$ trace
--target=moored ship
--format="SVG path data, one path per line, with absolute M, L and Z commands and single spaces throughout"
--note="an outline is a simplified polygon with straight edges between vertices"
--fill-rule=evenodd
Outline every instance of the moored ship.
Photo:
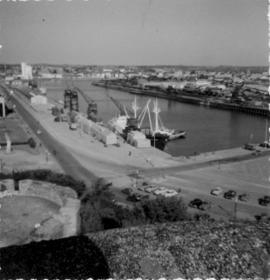
M 138 116 L 137 112 L 140 109 L 137 105 L 136 96 L 132 105 L 133 113 L 128 112 L 125 106 L 121 104 L 115 99 L 111 98 L 120 111 L 120 115 L 107 122 L 112 130 L 117 132 L 123 136 L 126 140 L 129 132 L 137 130 L 143 132 L 147 139 L 151 140 L 151 145 L 163 151 L 168 141 L 171 141 L 177 139 L 186 137 L 186 132 L 181 130 L 169 129 L 165 128 L 163 124 L 159 115 L 160 111 L 156 98 L 154 105 L 153 114 L 154 112 L 154 122 L 152 119 L 149 104 L 153 101 L 150 99 L 148 100 L 145 106 Z M 148 116 L 149 127 L 143 127 L 146 116 Z

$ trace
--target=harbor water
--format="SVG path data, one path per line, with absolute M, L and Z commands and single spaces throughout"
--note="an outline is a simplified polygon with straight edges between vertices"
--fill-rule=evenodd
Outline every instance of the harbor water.
M 231 111 L 214 109 L 196 105 L 181 103 L 169 100 L 162 99 L 158 99 L 158 103 L 161 110 L 160 116 L 165 127 L 184 130 L 188 133 L 186 138 L 169 142 L 164 150 L 174 156 L 188 155 L 243 146 L 246 142 L 263 142 L 265 138 L 265 129 L 266 121 L 264 117 L 251 115 L 243 113 Z M 115 90 L 106 89 L 99 87 L 92 86 L 90 81 L 86 80 L 76 80 L 67 82 L 64 80 L 52 80 L 48 81 L 42 81 L 41 85 L 46 87 L 49 99 L 56 101 L 63 100 L 64 90 L 68 86 L 76 86 L 83 90 L 86 95 L 95 100 L 98 106 L 98 116 L 105 122 L 118 115 L 119 111 L 109 97 L 110 96 L 118 100 L 122 104 L 131 106 L 135 96 L 131 94 Z M 142 109 L 150 97 L 141 96 L 137 96 L 137 103 Z M 80 111 L 86 114 L 87 105 L 84 99 L 80 96 L 79 101 Z M 152 111 L 153 104 L 149 107 Z

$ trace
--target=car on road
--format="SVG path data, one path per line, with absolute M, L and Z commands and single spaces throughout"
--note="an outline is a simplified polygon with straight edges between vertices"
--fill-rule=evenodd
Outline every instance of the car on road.
M 166 190 L 166 189 L 162 187 L 159 187 L 152 191 L 154 193 L 152 194 L 158 195 L 162 195 Z
M 224 198 L 227 199 L 232 199 L 236 197 L 236 191 L 230 190 L 224 193 Z
M 38 128 L 37 133 L 38 135 L 42 134 L 41 130 L 39 129 Z
M 210 194 L 212 195 L 217 196 L 223 193 L 223 190 L 219 187 L 216 188 L 211 190 Z
M 245 144 L 244 147 L 244 149 L 248 150 L 253 151 L 256 149 L 254 145 L 252 144 Z
M 205 201 L 203 201 L 200 199 L 197 198 L 191 201 L 190 202 L 188 206 L 194 208 L 204 211 L 209 209 L 211 207 L 209 203 Z
M 189 207 L 194 208 L 198 208 L 198 205 L 201 205 L 202 201 L 201 199 L 195 199 L 191 201 L 190 201 L 188 205 Z
M 146 192 L 151 193 L 158 189 L 158 187 L 150 185 L 151 186 L 146 187 L 145 190 Z
M 149 195 L 145 194 L 147 195 L 142 195 L 142 198 L 140 199 L 145 199 L 145 200 L 149 199 Z
M 137 193 L 134 193 L 130 194 L 127 198 L 127 200 L 132 202 L 136 202 L 140 201 L 143 197 L 143 196 Z
M 131 207 L 127 204 L 123 202 L 118 201 L 115 199 L 111 201 L 115 204 L 115 205 L 120 207 L 128 209 L 126 208 L 130 208 Z
M 125 189 L 121 190 L 121 192 L 127 195 L 131 195 L 133 192 L 134 191 L 130 188 L 123 188 Z
M 268 206 L 269 203 L 270 205 L 270 196 L 266 195 L 263 197 L 258 199 L 258 203 L 263 206 Z
M 247 202 L 249 199 L 249 195 L 245 193 L 242 193 L 244 194 L 240 194 L 238 197 L 238 201 L 239 200 L 243 202 Z
M 141 191 L 145 191 L 145 187 L 143 186 L 138 186 L 137 189 Z
M 165 197 L 170 197 L 174 196 L 178 194 L 177 191 L 168 189 L 167 189 L 161 194 Z
M 270 142 L 264 141 L 266 142 L 264 142 L 258 145 L 261 147 L 266 148 L 270 148 Z
M 264 220 L 264 221 L 269 220 L 270 222 L 270 218 L 267 213 L 261 213 L 263 214 L 258 214 L 253 217 L 257 220 L 255 221 L 259 221 Z

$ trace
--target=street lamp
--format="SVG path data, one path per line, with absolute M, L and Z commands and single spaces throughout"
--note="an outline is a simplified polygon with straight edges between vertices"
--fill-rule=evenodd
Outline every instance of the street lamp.
M 235 222 L 237 218 L 237 205 L 238 199 L 237 194 L 234 201 L 234 218 Z

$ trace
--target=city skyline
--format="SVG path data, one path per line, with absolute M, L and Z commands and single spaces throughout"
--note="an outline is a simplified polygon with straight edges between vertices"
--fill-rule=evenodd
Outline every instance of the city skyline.
M 263 66 L 268 65 L 268 38 L 267 1 L 261 0 L 196 0 L 166 1 L 137 0 L 133 1 L 113 0 L 95 0 L 85 1 L 12 2 L 0 2 L 0 47 L 0 63 L 17 63 L 24 61 L 31 63 L 65 64 L 84 65 L 167 65 L 212 66 L 227 65 L 238 66 Z

